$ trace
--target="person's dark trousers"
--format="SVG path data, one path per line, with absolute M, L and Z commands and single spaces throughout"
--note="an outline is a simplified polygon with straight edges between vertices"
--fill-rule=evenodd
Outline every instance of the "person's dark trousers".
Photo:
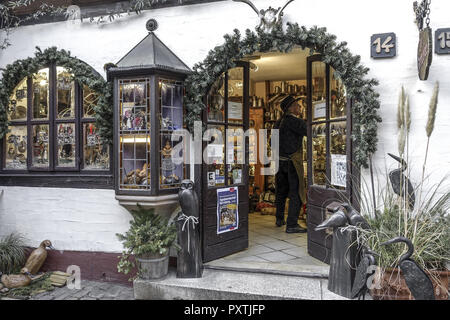
M 297 173 L 292 161 L 283 161 L 279 160 L 279 170 L 276 176 L 276 198 L 275 202 L 276 206 L 276 220 L 284 220 L 284 215 L 286 199 L 289 197 L 289 205 L 287 221 L 286 223 L 288 228 L 297 226 L 301 204 L 299 193 L 299 182 Z

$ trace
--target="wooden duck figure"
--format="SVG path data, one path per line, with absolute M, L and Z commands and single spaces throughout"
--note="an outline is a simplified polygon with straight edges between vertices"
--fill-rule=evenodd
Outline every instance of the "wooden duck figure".
M 40 269 L 45 261 L 47 257 L 47 252 L 46 248 L 54 249 L 50 240 L 44 240 L 37 249 L 36 249 L 31 253 L 26 262 L 25 267 L 26 268 L 28 269 L 31 274 L 37 274 L 37 273 Z
M 9 289 L 22 287 L 27 286 L 31 283 L 30 273 L 27 268 L 22 268 L 19 274 L 5 275 L 1 275 L 1 272 L 0 275 L 0 281 L 5 287 Z

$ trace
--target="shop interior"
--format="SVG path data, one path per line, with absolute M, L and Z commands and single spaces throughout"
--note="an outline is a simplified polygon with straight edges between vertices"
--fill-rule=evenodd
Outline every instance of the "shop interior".
M 275 175 L 262 175 L 260 170 L 262 166 L 259 160 L 256 164 L 249 164 L 249 197 L 250 201 L 249 220 L 249 249 L 223 258 L 217 263 L 238 265 L 242 263 L 247 268 L 253 263 L 259 263 L 259 267 L 272 263 L 291 265 L 295 269 L 307 265 L 313 267 L 322 268 L 327 267 L 324 263 L 310 256 L 307 251 L 307 233 L 287 234 L 284 227 L 275 227 Z M 271 130 L 276 122 L 282 115 L 280 104 L 284 97 L 291 95 L 299 99 L 299 103 L 301 107 L 301 117 L 307 122 L 307 59 L 310 51 L 297 48 L 288 53 L 274 52 L 255 54 L 245 59 L 250 62 L 249 111 L 249 128 L 268 130 L 268 151 L 270 156 L 270 138 Z M 312 177 L 314 185 L 326 185 L 326 124 L 313 124 L 311 140 L 313 145 Z M 325 120 L 326 100 L 326 67 L 324 63 L 312 63 L 312 85 L 313 117 L 314 121 Z M 345 91 L 340 81 L 336 80 L 331 71 L 330 80 L 330 116 L 335 119 L 344 117 L 346 112 Z M 331 142 L 331 153 L 345 155 L 346 123 L 342 121 L 333 123 Z M 304 175 L 299 182 L 304 184 L 305 198 L 307 202 L 308 183 L 307 178 L 308 169 L 307 138 L 303 139 L 303 169 Z M 298 222 L 301 227 L 307 229 L 307 205 L 303 203 Z M 257 138 L 250 136 L 249 143 L 249 156 L 252 160 L 252 152 L 259 154 Z M 289 203 L 288 198 L 285 213 L 286 220 Z M 251 148 L 256 144 L 257 148 Z

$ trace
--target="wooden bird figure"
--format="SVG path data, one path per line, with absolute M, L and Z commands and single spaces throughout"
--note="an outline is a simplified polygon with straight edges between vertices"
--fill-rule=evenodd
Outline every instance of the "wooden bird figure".
M 37 273 L 40 269 L 45 261 L 47 257 L 47 252 L 46 248 L 54 249 L 50 240 L 44 240 L 37 249 L 36 249 L 31 253 L 26 262 L 25 267 L 26 268 L 28 269 L 31 274 L 37 274 Z
M 3 276 L 0 272 L 0 281 L 5 287 L 9 289 L 22 287 L 27 286 L 31 283 L 30 273 L 27 268 L 22 268 L 20 272 L 20 274 L 4 275 Z

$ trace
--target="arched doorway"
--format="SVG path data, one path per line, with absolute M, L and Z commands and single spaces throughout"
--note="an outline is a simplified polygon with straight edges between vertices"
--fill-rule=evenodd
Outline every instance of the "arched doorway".
M 376 134 L 377 122 L 382 121 L 376 112 L 379 107 L 378 97 L 373 88 L 377 83 L 374 79 L 365 79 L 368 69 L 360 65 L 360 58 L 349 53 L 345 43 L 337 43 L 335 36 L 327 34 L 325 29 L 315 28 L 307 29 L 294 24 L 288 24 L 287 30 L 276 29 L 270 33 L 246 31 L 246 37 L 242 40 L 238 31 L 231 36 L 225 36 L 225 44 L 212 50 L 204 61 L 194 67 L 194 73 L 186 80 L 187 94 L 187 125 L 192 125 L 193 121 L 201 119 L 206 127 L 213 126 L 223 129 L 239 126 L 246 130 L 249 126 L 249 69 L 248 56 L 274 51 L 286 53 L 295 48 L 309 49 L 307 85 L 308 131 L 308 176 L 308 252 L 322 261 L 329 259 L 330 238 L 312 231 L 315 226 L 326 218 L 326 206 L 335 200 L 347 200 L 354 201 L 352 180 L 353 168 L 367 166 L 369 157 L 376 149 Z M 201 185 L 203 250 L 205 262 L 248 248 L 248 218 L 249 206 L 248 195 L 249 187 L 248 174 L 249 168 L 247 163 L 239 168 L 242 178 L 236 183 L 228 179 L 230 166 L 225 161 L 223 167 L 223 178 L 219 168 L 219 183 L 213 186 L 208 184 L 209 171 L 207 165 L 197 166 L 196 177 L 196 185 Z M 220 235 L 217 231 L 217 187 L 237 187 L 239 198 L 239 225 L 231 232 Z M 230 106 L 228 102 L 236 102 L 228 96 L 228 86 L 231 72 L 234 78 L 238 67 L 243 84 L 240 98 L 242 119 L 237 122 L 228 116 Z M 207 94 L 223 76 L 223 95 L 225 106 L 222 120 L 209 118 Z M 336 117 L 331 114 L 332 94 L 331 89 L 332 81 L 339 80 L 345 88 L 347 102 L 352 104 L 345 107 L 346 113 L 344 117 Z M 332 132 L 338 123 L 344 126 L 347 133 L 345 139 L 346 148 L 332 161 Z M 313 99 L 313 86 L 315 65 L 325 73 L 321 84 L 323 93 L 319 100 Z M 313 135 L 322 136 L 315 141 L 322 140 L 324 147 L 320 166 L 313 158 Z M 343 168 L 346 175 L 340 183 L 332 187 L 331 174 L 336 167 Z M 226 158 L 228 154 L 226 150 L 221 157 Z

